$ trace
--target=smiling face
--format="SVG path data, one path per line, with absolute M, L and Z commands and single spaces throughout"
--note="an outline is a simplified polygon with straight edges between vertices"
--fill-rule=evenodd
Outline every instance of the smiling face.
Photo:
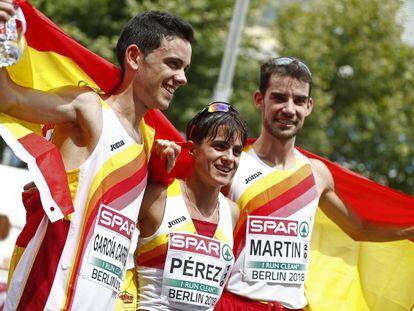
M 311 113 L 313 104 L 309 97 L 309 83 L 298 80 L 288 76 L 283 76 L 273 75 L 269 81 L 268 87 L 264 95 L 257 91 L 254 97 L 256 105 L 262 112 L 262 131 L 266 131 L 274 137 L 281 140 L 287 140 L 294 139 L 297 134 L 303 126 L 305 118 Z
M 222 125 L 218 130 L 217 135 L 213 139 L 205 138 L 200 145 L 193 143 L 190 151 L 193 155 L 194 161 L 194 165 L 193 174 L 205 182 L 207 185 L 215 187 L 221 187 L 230 183 L 237 169 L 243 147 L 241 136 L 236 133 L 230 141 L 226 141 L 227 135 L 225 128 Z
M 134 83 L 134 97 L 140 102 L 144 104 L 147 109 L 167 109 L 175 91 L 181 86 L 187 83 L 185 72 L 189 67 L 191 59 L 191 46 L 189 42 L 183 39 L 175 37 L 176 38 L 163 38 L 160 47 L 154 50 L 145 57 L 141 55 L 138 63 L 138 68 Z

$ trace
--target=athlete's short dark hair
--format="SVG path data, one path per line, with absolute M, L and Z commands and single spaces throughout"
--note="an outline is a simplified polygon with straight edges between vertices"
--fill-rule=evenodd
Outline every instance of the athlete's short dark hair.
M 188 23 L 184 22 L 180 17 L 166 12 L 156 11 L 148 11 L 137 15 L 126 24 L 121 33 L 116 47 L 117 59 L 122 71 L 124 71 L 124 58 L 126 50 L 130 45 L 135 44 L 140 48 L 145 57 L 154 50 L 160 47 L 162 38 L 180 38 L 186 40 L 191 44 L 193 42 L 194 34 L 192 26 Z
M 208 108 L 209 105 L 196 114 L 187 124 L 186 132 L 187 140 L 192 140 L 198 145 L 202 143 L 204 139 L 213 140 L 217 135 L 220 128 L 224 128 L 226 132 L 225 142 L 229 143 L 233 142 L 234 135 L 240 136 L 243 146 L 246 142 L 247 138 L 247 124 L 241 117 L 239 113 L 232 105 L 228 104 L 229 106 L 228 111 L 221 111 L 209 112 Z
M 296 58 L 292 57 L 279 57 L 270 59 L 263 64 L 262 64 L 260 72 L 260 79 L 259 88 L 260 92 L 264 95 L 269 85 L 270 78 L 274 75 L 282 77 L 286 76 L 291 77 L 309 84 L 309 92 L 308 96 L 310 97 L 311 93 L 312 83 L 312 75 L 309 69 L 306 64 L 302 61 Z

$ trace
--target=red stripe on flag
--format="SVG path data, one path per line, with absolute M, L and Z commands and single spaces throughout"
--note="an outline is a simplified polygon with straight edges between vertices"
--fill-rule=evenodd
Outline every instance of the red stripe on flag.
M 360 216 L 379 225 L 412 225 L 414 222 L 414 198 L 402 193 L 374 182 L 351 171 L 346 169 L 335 163 L 302 149 L 296 148 L 301 152 L 310 158 L 318 159 L 326 165 L 334 177 L 336 191 L 340 196 L 342 200 Z
M 53 223 L 49 221 L 45 236 L 40 247 L 33 265 L 30 272 L 18 306 L 16 310 L 44 310 L 54 279 L 59 262 L 61 257 L 68 233 L 70 223 L 64 220 Z
M 42 208 L 40 198 L 40 193 L 36 190 L 29 192 L 22 192 L 22 199 L 24 206 L 26 210 L 26 223 L 23 229 L 19 235 L 16 241 L 16 246 L 23 247 L 25 248 L 35 234 L 36 230 L 37 230 L 40 223 L 45 214 Z
M 168 174 L 165 163 L 165 160 L 161 159 L 156 155 L 152 153 L 149 163 L 149 177 L 150 181 L 170 184 L 175 178 L 184 179 L 191 173 L 192 159 L 185 148 L 182 148 L 182 150 L 171 173 Z M 151 110 L 144 116 L 146 124 L 155 129 L 155 139 L 165 139 L 172 140 L 176 142 L 183 142 L 185 141 L 179 132 L 164 115 L 160 110 Z
M 34 133 L 31 133 L 18 140 L 22 145 L 36 160 L 37 165 L 50 190 L 51 196 L 58 205 L 64 215 L 67 215 L 73 212 L 74 210 L 69 188 L 67 182 L 61 183 L 67 180 L 64 164 L 58 149 L 55 145 Z

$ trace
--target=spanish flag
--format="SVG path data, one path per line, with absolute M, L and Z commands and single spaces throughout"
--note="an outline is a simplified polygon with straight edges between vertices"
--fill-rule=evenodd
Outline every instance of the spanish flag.
M 311 242 L 311 251 L 308 277 L 305 286 L 310 310 L 356 310 L 360 311 L 371 310 L 411 310 L 414 306 L 414 289 L 411 285 L 414 278 L 414 242 L 409 240 L 381 243 L 356 242 L 350 238 L 335 224 L 330 220 L 319 210 L 316 217 L 314 230 Z M 336 190 L 347 205 L 351 207 L 361 216 L 379 226 L 412 226 L 414 222 L 414 198 L 376 183 L 341 167 L 336 164 L 304 150 L 299 150 L 309 157 L 318 159 L 324 162 L 330 170 L 335 180 Z
M 306 285 L 306 292 L 309 302 L 309 310 L 410 310 L 414 304 L 414 289 L 411 285 L 414 278 L 414 243 L 408 240 L 389 243 L 358 243 L 349 238 L 321 212 L 318 212 L 313 235 L 310 268 Z M 110 93 L 119 83 L 121 75 L 116 67 L 84 48 L 65 34 L 54 24 L 24 0 L 17 1 L 27 19 L 26 48 L 20 63 L 7 69 L 14 82 L 24 86 L 45 90 L 67 85 L 88 85 L 100 92 Z M 53 222 L 73 211 L 62 160 L 56 147 L 41 137 L 41 130 L 39 126 L 22 122 L 0 113 L 0 134 L 20 158 L 27 163 L 41 194 L 43 208 Z M 414 198 L 408 196 L 380 185 L 347 170 L 334 163 L 306 151 L 300 150 L 309 157 L 320 159 L 327 165 L 334 177 L 337 190 L 344 201 L 363 217 L 382 226 L 414 225 Z M 144 120 L 156 130 L 156 138 L 162 138 L 183 141 L 182 137 L 160 111 L 149 111 Z M 172 177 L 184 177 L 190 165 L 188 157 L 185 152 L 177 164 Z M 165 180 L 165 174 L 160 171 L 155 162 L 150 162 L 153 179 Z

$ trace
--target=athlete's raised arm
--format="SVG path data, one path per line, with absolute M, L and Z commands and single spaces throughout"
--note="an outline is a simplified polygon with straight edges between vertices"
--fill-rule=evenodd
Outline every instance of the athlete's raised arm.
M 0 111 L 14 117 L 27 121 L 35 123 L 48 123 L 57 124 L 69 122 L 77 123 L 81 123 L 83 119 L 81 116 L 87 110 L 92 109 L 91 105 L 99 103 L 99 96 L 86 88 L 70 87 L 61 88 L 46 92 L 20 86 L 15 84 L 10 78 L 6 70 L 3 67 L 0 71 Z

